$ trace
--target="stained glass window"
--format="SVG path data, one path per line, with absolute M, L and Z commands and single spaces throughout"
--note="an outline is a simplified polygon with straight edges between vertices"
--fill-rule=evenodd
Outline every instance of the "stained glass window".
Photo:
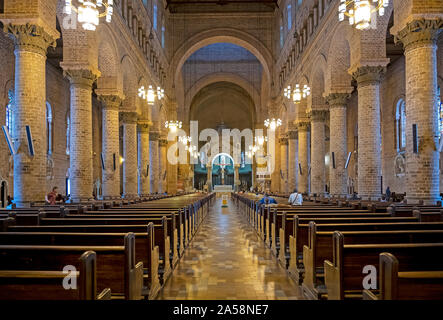
M 406 146 L 406 107 L 404 99 L 400 99 L 397 104 L 396 116 L 397 144 L 397 151 L 404 151 Z
M 6 119 L 5 124 L 8 129 L 10 134 L 12 135 L 12 119 L 13 113 L 12 111 L 14 99 L 14 94 L 12 90 L 9 90 L 8 93 L 8 103 L 6 106 Z
M 442 104 L 440 87 L 438 87 L 437 98 L 437 104 L 439 115 L 439 133 L 440 137 L 442 136 L 443 132 L 443 106 Z
M 53 148 L 53 117 L 51 105 L 47 102 L 46 103 L 46 120 L 47 140 L 47 152 L 50 156 L 52 154 Z

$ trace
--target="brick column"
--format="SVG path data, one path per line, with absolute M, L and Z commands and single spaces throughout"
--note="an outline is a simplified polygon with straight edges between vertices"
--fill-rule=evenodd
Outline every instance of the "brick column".
M 235 191 L 239 191 L 240 180 L 239 173 L 240 164 L 234 164 L 234 189 Z
M 280 185 L 281 181 L 280 170 L 281 169 L 280 164 L 281 164 L 280 149 L 281 148 L 278 140 L 274 138 L 274 149 L 271 154 L 272 157 L 274 157 L 274 169 L 271 176 L 271 191 L 274 192 L 280 192 Z
M 148 195 L 150 192 L 150 185 L 148 168 L 149 162 L 150 153 L 149 144 L 149 121 L 145 120 L 139 120 L 137 124 L 137 143 L 138 153 L 138 192 L 139 196 Z
M 102 171 L 102 194 L 104 200 L 116 198 L 120 198 L 120 184 L 119 145 L 119 108 L 122 100 L 120 96 L 116 95 L 100 95 L 99 93 L 98 98 L 102 103 L 102 154 L 105 168 Z
M 310 123 L 307 121 L 299 121 L 298 124 L 298 136 L 299 140 L 298 147 L 299 161 L 299 165 L 302 169 L 302 173 L 297 167 L 298 177 L 298 190 L 300 193 L 309 194 L 309 135 Z
M 403 42 L 405 50 L 406 64 L 406 178 L 406 196 L 409 203 L 416 203 L 421 200 L 428 204 L 433 204 L 437 201 L 441 200 L 439 186 L 439 157 L 438 124 L 437 95 L 437 39 L 443 27 L 443 19 L 436 20 L 414 20 L 398 33 L 397 38 Z M 413 146 L 413 125 L 417 126 L 418 153 L 414 153 Z
M 298 149 L 298 134 L 296 130 L 288 132 L 288 193 L 292 193 L 297 186 L 297 181 Z
M 13 112 L 12 137 L 17 152 L 14 157 L 14 198 L 18 207 L 28 206 L 31 201 L 44 201 L 46 190 L 46 172 L 47 152 L 46 130 L 45 110 L 46 106 L 46 51 L 49 45 L 54 45 L 55 39 L 48 34 L 42 27 L 33 25 L 10 25 L 4 25 L 4 30 L 13 39 L 15 46 L 15 104 Z M 25 125 L 30 126 L 33 136 L 34 154 L 33 158 L 29 153 Z
M 167 187 L 167 181 L 165 171 L 166 173 L 167 167 L 167 140 L 163 138 L 159 140 L 160 155 L 159 153 L 159 184 L 158 182 L 159 188 L 159 193 L 163 193 L 166 191 Z
M 212 190 L 212 165 L 208 165 L 206 166 L 207 168 L 207 179 L 208 191 L 211 192 Z
M 358 193 L 361 198 L 365 200 L 370 198 L 374 200 L 378 199 L 381 195 L 381 143 L 380 120 L 380 89 L 381 77 L 387 68 L 380 66 L 365 66 L 359 68 L 353 75 L 358 84 Z
M 282 193 L 286 194 L 289 192 L 288 187 L 288 139 L 287 137 L 283 137 L 279 139 L 280 145 L 280 161 L 281 173 L 279 178 L 281 179 L 280 190 Z
M 149 170 L 150 192 L 153 193 L 159 192 L 158 184 L 159 170 L 159 132 L 150 131 L 149 136 L 149 159 L 150 165 Z
M 88 201 L 92 199 L 93 191 L 93 174 L 92 151 L 92 84 L 97 79 L 97 75 L 89 69 L 83 69 L 65 68 L 64 73 L 70 81 L 70 121 L 71 125 L 70 132 L 70 170 L 71 192 L 71 201 L 74 202 Z
M 312 109 L 310 114 L 311 120 L 311 189 L 311 194 L 316 194 L 317 196 L 321 196 L 325 194 L 325 122 L 327 114 L 327 111 L 323 110 L 318 110 Z
M 332 160 L 332 152 L 334 152 L 335 162 L 335 169 L 331 166 L 329 174 L 330 174 L 330 195 L 338 197 L 345 197 L 347 194 L 347 170 L 345 166 L 347 158 L 347 124 L 346 103 L 350 95 L 346 93 L 332 93 L 327 97 L 327 101 L 330 107 L 330 140 L 331 162 Z
M 123 124 L 123 156 L 124 160 L 123 167 L 123 197 L 127 199 L 137 197 L 138 193 L 137 186 L 138 188 L 137 161 L 137 113 L 133 112 L 125 112 L 121 114 Z
M 178 171 L 178 164 L 173 164 L 168 161 L 167 166 L 167 187 L 168 193 L 175 194 L 177 193 Z M 168 144 L 167 149 L 172 148 L 173 145 L 177 143 L 175 139 L 174 141 L 168 141 Z

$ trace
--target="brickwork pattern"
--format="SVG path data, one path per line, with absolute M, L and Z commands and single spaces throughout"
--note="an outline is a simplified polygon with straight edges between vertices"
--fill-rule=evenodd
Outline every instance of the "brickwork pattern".
M 160 153 L 159 156 L 159 165 L 160 163 L 159 170 L 159 184 L 158 182 L 159 188 L 159 193 L 163 193 L 165 192 L 167 188 L 167 184 L 166 175 L 165 173 L 167 169 L 167 140 L 165 139 L 160 139 L 159 142 Z
M 149 135 L 149 157 L 150 165 L 149 170 L 150 192 L 153 193 L 159 192 L 158 184 L 159 172 L 159 133 L 151 131 Z
M 302 171 L 298 168 L 297 172 L 298 176 L 298 190 L 300 193 L 309 194 L 310 189 L 309 178 L 309 148 L 310 150 L 309 143 L 310 137 L 309 126 L 309 122 L 298 122 L 298 143 L 299 165 Z
M 347 195 L 347 170 L 345 166 L 347 158 L 347 143 L 346 102 L 349 96 L 348 94 L 330 94 L 327 99 L 330 106 L 330 141 L 331 161 L 332 163 L 332 152 L 334 152 L 335 162 L 335 170 L 331 164 L 330 166 L 330 194 L 333 196 L 337 196 L 342 197 Z
M 138 163 L 138 195 L 146 195 L 150 193 L 150 189 L 149 172 L 148 168 L 149 162 L 150 153 L 149 146 L 149 125 L 144 122 L 139 122 L 137 125 L 137 131 Z
M 312 110 L 311 113 L 311 182 L 311 194 L 322 195 L 325 193 L 325 129 L 326 111 L 320 110 Z
M 288 190 L 290 193 L 297 187 L 297 183 L 298 149 L 298 136 L 296 131 L 289 131 L 288 134 Z
M 286 138 L 281 138 L 280 141 L 280 166 L 281 170 L 279 179 L 281 179 L 280 190 L 280 192 L 284 193 L 288 193 L 289 192 L 288 187 L 288 139 Z
M 358 190 L 359 196 L 363 199 L 378 199 L 381 195 L 381 142 L 380 119 L 380 87 L 381 77 L 386 68 L 381 67 L 362 67 L 353 75 L 358 83 L 358 144 L 359 148 L 358 153 Z
M 137 163 L 137 114 L 132 112 L 126 112 L 122 113 L 123 129 L 123 156 L 124 160 L 123 167 L 123 194 L 124 198 L 133 198 L 137 196 L 138 192 L 137 188 L 138 186 Z

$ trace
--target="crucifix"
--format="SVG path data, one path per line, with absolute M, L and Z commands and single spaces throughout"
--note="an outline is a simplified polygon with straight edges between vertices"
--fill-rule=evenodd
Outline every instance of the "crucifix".
M 225 183 L 224 184 L 225 174 L 225 168 L 228 164 L 226 162 L 225 156 L 223 155 L 220 156 L 220 161 L 219 165 L 221 168 L 222 177 L 221 184 L 224 185 Z

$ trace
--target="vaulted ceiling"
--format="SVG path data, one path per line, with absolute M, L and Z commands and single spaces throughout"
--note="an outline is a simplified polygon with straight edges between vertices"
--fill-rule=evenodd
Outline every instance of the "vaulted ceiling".
M 167 9 L 169 9 L 171 13 L 214 13 L 243 12 L 273 12 L 277 6 L 278 0 L 189 0 L 167 0 Z

